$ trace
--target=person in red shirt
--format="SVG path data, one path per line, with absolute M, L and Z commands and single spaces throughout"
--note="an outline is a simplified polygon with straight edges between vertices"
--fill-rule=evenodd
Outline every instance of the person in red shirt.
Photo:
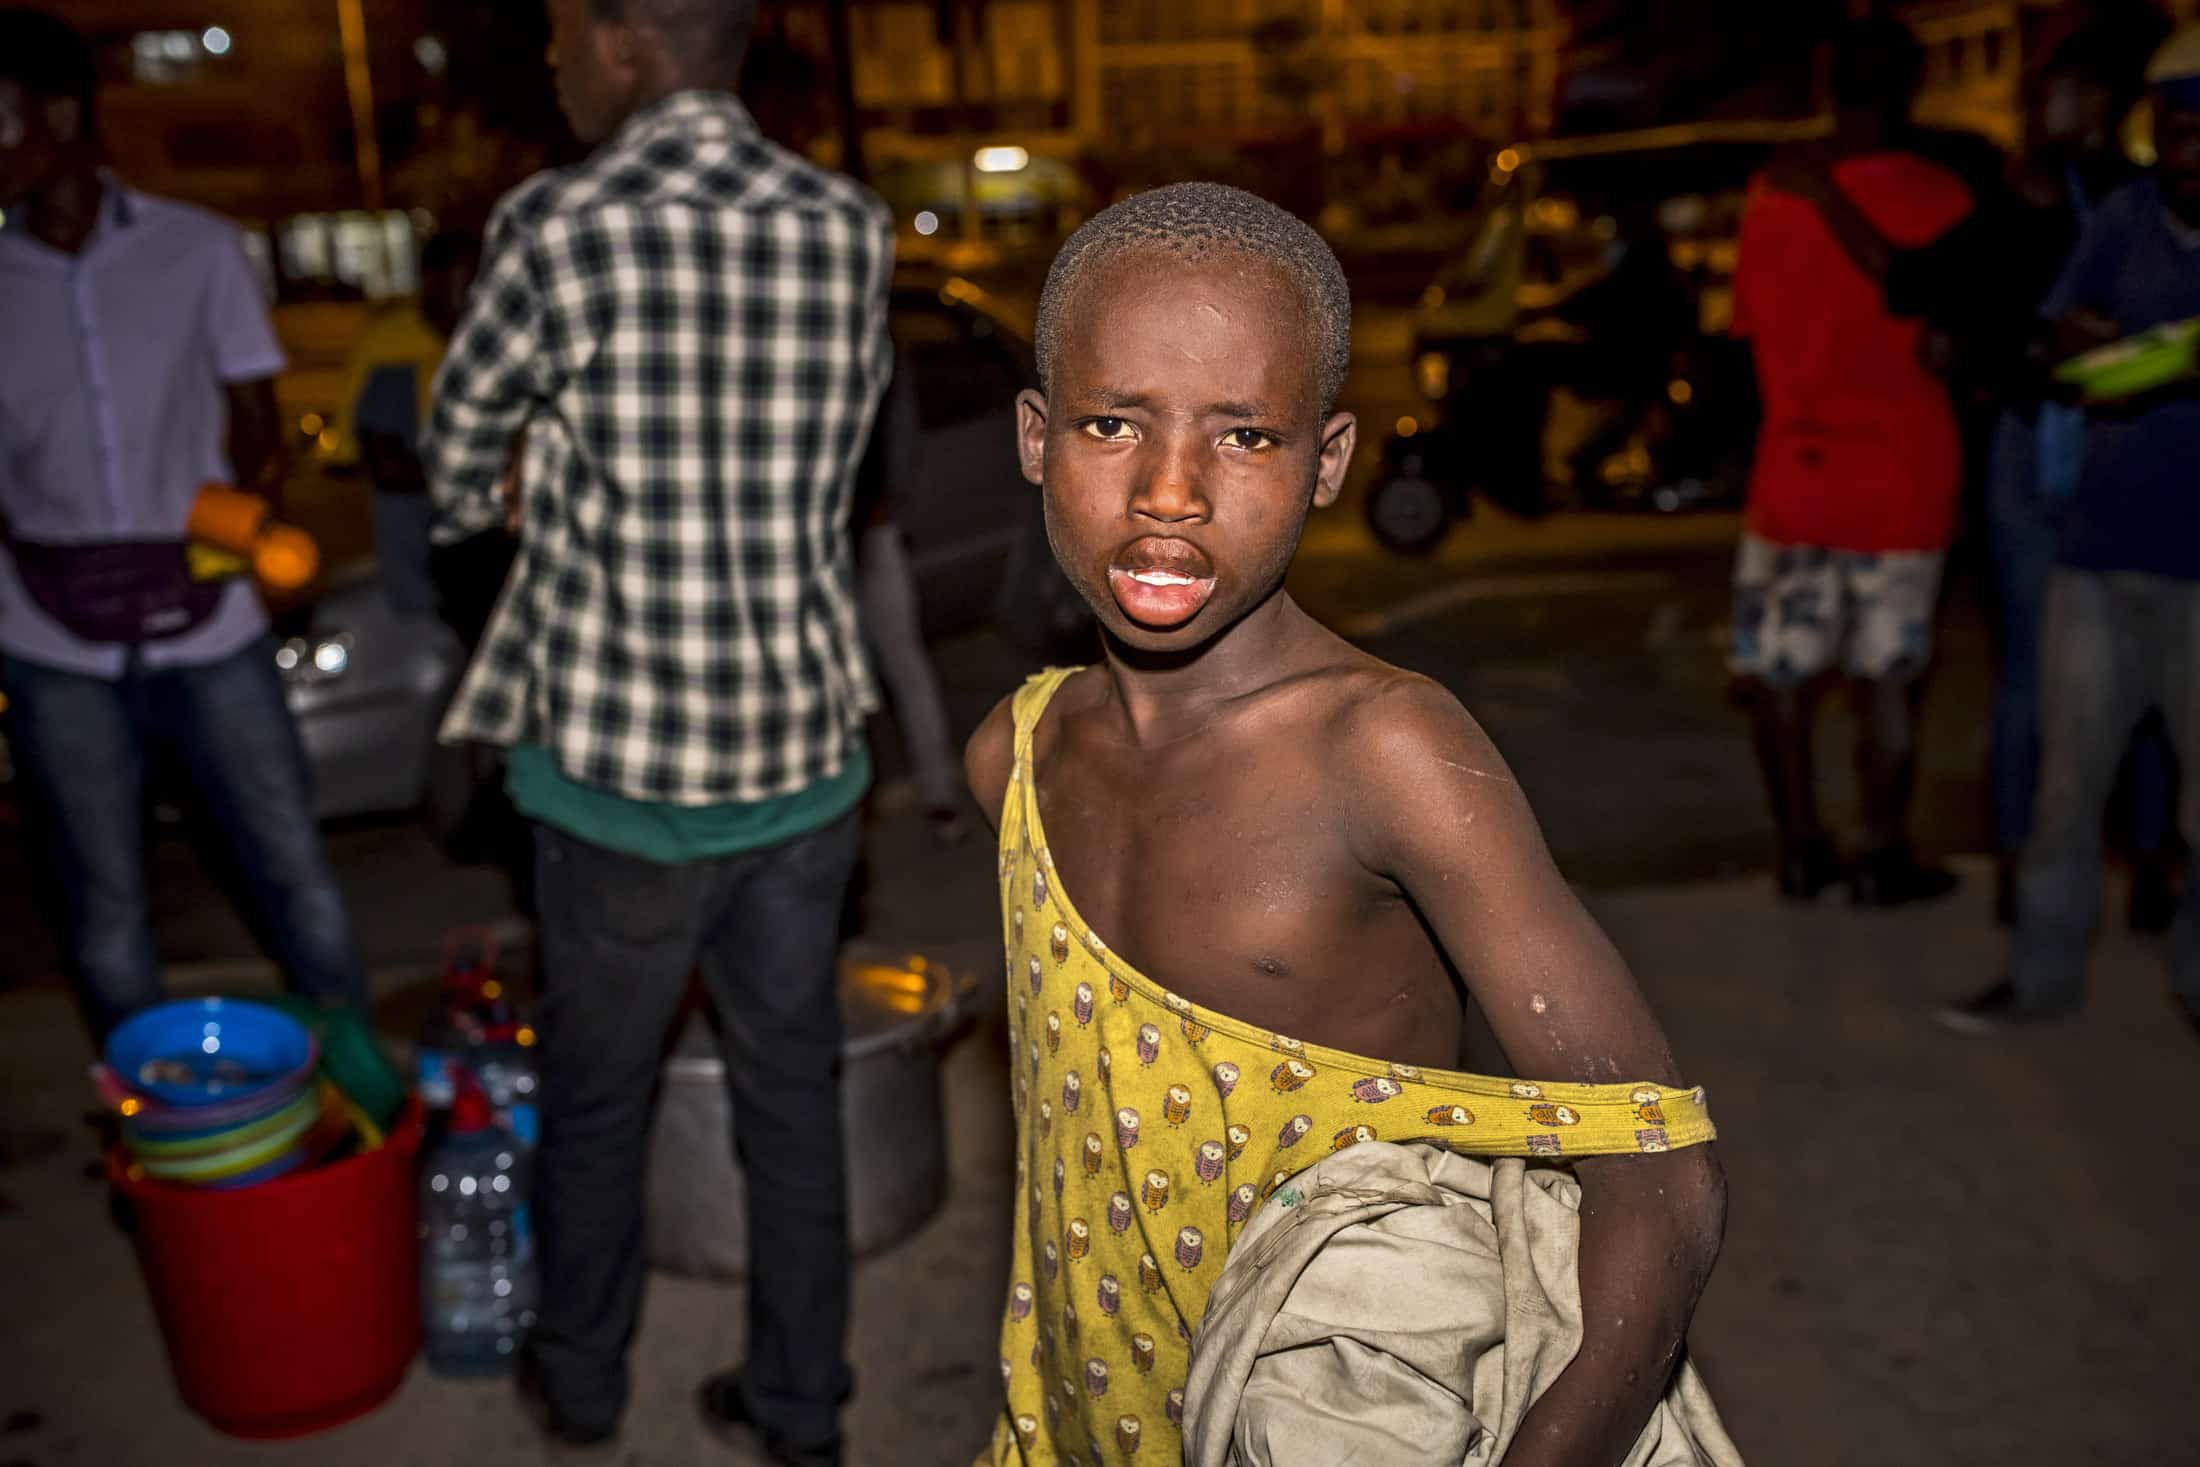
M 1848 26 L 1833 46 L 1834 134 L 1825 143 L 1775 162 L 1754 184 L 1740 231 L 1734 330 L 1751 344 L 1764 408 L 1736 571 L 1731 666 L 1755 715 L 1758 748 L 1781 841 L 1779 884 L 1783 896 L 1811 901 L 1846 872 L 1859 903 L 1892 905 L 1945 895 L 1955 877 L 1917 862 L 1906 837 L 1919 692 L 1929 659 L 1943 560 L 1958 521 L 1963 459 L 1958 424 L 1948 392 L 1928 361 L 1923 322 L 1889 314 L 1883 287 L 1850 257 L 1813 195 L 1836 189 L 1898 247 L 1923 246 L 1964 218 L 1973 201 L 1957 175 L 1900 147 L 1923 58 L 1915 41 L 1900 23 L 1877 19 Z M 1815 694 L 1836 669 L 1857 684 L 1862 727 L 1859 767 L 1869 848 L 1846 868 L 1818 815 L 1811 749 Z

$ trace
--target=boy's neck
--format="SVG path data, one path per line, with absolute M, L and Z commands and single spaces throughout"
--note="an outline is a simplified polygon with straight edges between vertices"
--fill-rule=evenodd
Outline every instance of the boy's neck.
M 1106 638 L 1105 671 L 1114 688 L 1134 742 L 1145 745 L 1170 742 L 1205 728 L 1217 707 L 1273 684 L 1298 672 L 1298 655 L 1322 629 L 1280 587 L 1274 595 L 1215 639 L 1182 653 L 1160 654 L 1142 652 Z

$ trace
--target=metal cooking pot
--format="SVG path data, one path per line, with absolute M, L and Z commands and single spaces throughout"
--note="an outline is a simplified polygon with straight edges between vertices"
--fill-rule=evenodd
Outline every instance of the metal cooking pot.
M 858 1256 L 881 1250 L 908 1238 L 936 1212 L 945 1195 L 946 1169 L 939 1067 L 939 1049 L 961 1020 L 975 983 L 923 958 L 853 944 L 841 956 L 841 996 L 845 1027 L 842 1080 L 843 1128 L 848 1160 L 851 1242 Z M 745 1276 L 748 1264 L 745 1183 L 732 1145 L 733 1119 L 722 1054 L 708 1019 L 698 1014 L 682 1035 L 666 1065 L 651 1137 L 646 1186 L 648 1254 L 652 1266 L 677 1274 L 734 1280 Z

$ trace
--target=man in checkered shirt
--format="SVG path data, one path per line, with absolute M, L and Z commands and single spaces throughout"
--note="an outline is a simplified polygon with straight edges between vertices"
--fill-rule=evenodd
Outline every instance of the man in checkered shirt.
M 626 1397 L 624 1346 L 635 1320 L 643 1271 L 642 1180 L 653 1078 L 690 973 L 700 967 L 723 1019 L 751 1221 L 749 1364 L 705 1383 L 702 1405 L 712 1422 L 753 1428 L 780 1462 L 838 1462 L 848 1288 L 847 1222 L 837 1083 L 836 952 L 839 916 L 861 842 L 856 807 L 871 777 L 860 725 L 875 701 L 856 622 L 847 519 L 853 479 L 890 366 L 886 297 L 893 249 L 890 217 L 870 193 L 765 141 L 732 94 L 754 0 L 549 0 L 559 100 L 590 158 L 528 180 L 498 206 L 485 269 L 439 378 L 426 463 L 448 536 L 514 518 L 522 546 L 491 628 L 445 723 L 444 738 L 507 746 L 509 793 L 535 826 L 543 964 L 543 1134 L 536 1168 L 544 1300 L 526 1375 L 560 1440 L 598 1442 L 613 1435 Z

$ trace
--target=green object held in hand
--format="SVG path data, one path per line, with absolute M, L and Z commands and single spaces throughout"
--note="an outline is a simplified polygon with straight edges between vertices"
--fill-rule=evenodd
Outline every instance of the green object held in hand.
M 320 1074 L 332 1083 L 378 1127 L 387 1130 L 406 1101 L 408 1089 L 404 1076 L 386 1057 L 363 1016 L 349 1007 L 326 1009 L 299 996 L 254 994 L 251 999 L 280 1009 L 311 1029 L 320 1044 Z
M 2200 374 L 2195 354 L 2200 354 L 2200 318 L 2176 322 L 2164 323 L 2080 355 L 2062 364 L 2054 373 L 2057 381 L 2077 387 L 2086 402 L 2107 402 L 2139 396 Z

